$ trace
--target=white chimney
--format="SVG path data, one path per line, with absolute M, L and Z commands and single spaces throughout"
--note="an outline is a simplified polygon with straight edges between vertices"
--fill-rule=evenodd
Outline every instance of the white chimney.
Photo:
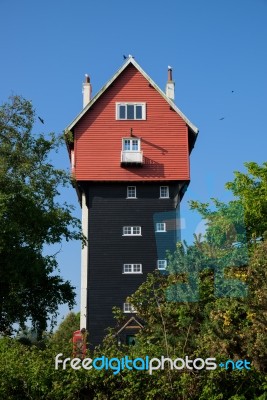
M 92 86 L 91 88 L 90 78 L 86 73 L 85 76 L 85 80 L 83 84 L 83 92 L 82 90 L 83 96 L 83 108 L 90 102 L 91 98 Z
M 172 79 L 172 67 L 170 66 L 168 66 L 168 80 L 166 86 L 166 96 L 173 101 L 174 101 L 175 97 L 174 89 L 175 85 L 175 83 Z

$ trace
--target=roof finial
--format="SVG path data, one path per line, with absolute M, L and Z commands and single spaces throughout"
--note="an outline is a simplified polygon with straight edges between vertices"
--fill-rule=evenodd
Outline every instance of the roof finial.
M 126 60 L 127 59 L 134 58 L 134 56 L 130 54 L 128 56 L 124 55 L 123 54 L 123 59 Z

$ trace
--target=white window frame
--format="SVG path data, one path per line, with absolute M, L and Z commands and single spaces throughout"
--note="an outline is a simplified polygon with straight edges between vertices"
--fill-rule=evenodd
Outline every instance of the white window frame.
M 125 302 L 124 304 L 123 302 L 123 312 L 126 313 L 137 313 L 137 312 L 134 308 L 132 304 L 130 303 Z
M 166 223 L 162 222 L 158 223 L 156 223 L 156 232 L 166 232 Z
M 126 236 L 141 236 L 141 226 L 123 226 L 123 234 L 121 235 Z
M 157 260 L 157 266 L 158 270 L 166 270 L 167 264 L 167 260 Z M 161 265 L 164 264 L 163 266 Z
M 139 138 L 135 138 L 127 137 L 126 138 L 122 138 L 122 151 L 125 152 L 140 152 L 141 144 L 141 140 Z M 128 141 L 130 142 L 130 148 L 128 149 L 125 148 L 125 142 Z M 133 142 L 136 141 L 138 145 L 138 147 L 137 149 L 133 149 Z
M 160 186 L 160 198 L 169 198 L 169 186 Z M 165 189 L 166 189 L 166 196 L 163 196 L 162 194 L 162 190 Z
M 134 199 L 138 198 L 136 196 L 136 186 L 127 186 L 127 199 Z M 134 196 L 130 195 L 132 193 L 130 193 L 132 189 L 129 188 L 134 188 Z
M 132 264 L 126 263 L 128 264 L 123 264 L 123 273 L 126 274 L 142 274 L 142 264 L 138 263 L 134 263 Z
M 116 105 L 116 120 L 138 120 L 136 121 L 142 120 L 146 120 L 146 103 L 142 102 L 117 102 Z M 127 105 L 134 106 L 134 118 L 127 118 Z M 142 118 L 136 118 L 136 106 L 141 106 L 142 108 Z M 120 106 L 124 106 L 126 107 L 125 114 L 126 117 L 124 118 L 120 118 Z

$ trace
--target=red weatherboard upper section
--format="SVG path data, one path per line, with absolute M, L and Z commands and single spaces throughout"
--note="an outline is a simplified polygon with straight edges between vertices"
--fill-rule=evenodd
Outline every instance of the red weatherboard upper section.
M 77 181 L 125 181 L 190 180 L 189 170 L 188 127 L 182 117 L 175 112 L 166 101 L 134 66 L 130 64 L 103 93 L 87 112 L 82 116 L 73 129 L 74 133 L 74 149 L 75 163 L 73 172 Z M 143 167 L 121 166 L 122 138 L 129 137 L 131 128 L 134 136 L 141 138 L 141 148 L 144 158 Z M 116 102 L 146 102 L 146 120 L 116 120 Z

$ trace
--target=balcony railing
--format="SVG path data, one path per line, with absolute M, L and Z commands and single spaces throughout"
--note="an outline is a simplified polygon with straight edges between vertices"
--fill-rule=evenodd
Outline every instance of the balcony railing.
M 142 164 L 143 162 L 143 152 L 141 151 L 122 151 L 121 154 L 121 163 L 124 164 Z

